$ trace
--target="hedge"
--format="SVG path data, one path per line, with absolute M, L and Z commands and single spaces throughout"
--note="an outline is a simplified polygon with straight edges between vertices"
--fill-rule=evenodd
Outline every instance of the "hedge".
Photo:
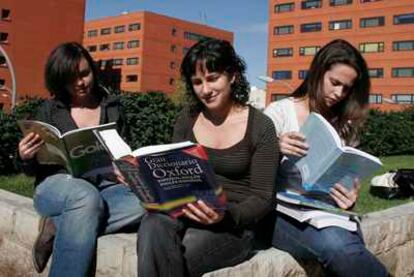
M 127 138 L 133 149 L 146 145 L 160 144 L 170 142 L 174 123 L 177 115 L 180 108 L 179 104 L 174 104 L 164 93 L 158 92 L 141 93 L 115 92 L 120 95 L 121 101 L 125 107 L 126 117 L 126 123 L 129 127 Z M 361 140 L 360 149 L 378 156 L 401 155 L 410 155 L 414 154 L 414 107 L 403 111 L 395 112 L 382 112 L 374 110 L 370 111 Z M 25 118 L 34 113 L 42 100 L 40 99 L 30 99 L 19 105 L 15 110 L 13 114 L 6 114 L 0 111 L 0 175 L 5 175 L 17 172 L 14 161 L 18 143 L 21 138 L 21 134 L 17 126 L 16 121 L 21 118 Z

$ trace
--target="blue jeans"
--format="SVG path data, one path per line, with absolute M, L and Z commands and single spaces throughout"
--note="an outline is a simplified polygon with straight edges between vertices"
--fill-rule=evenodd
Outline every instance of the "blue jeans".
M 308 260 L 317 260 L 322 266 L 328 276 L 387 276 L 387 272 L 384 266 L 377 260 L 375 256 L 366 249 L 360 230 L 356 232 L 351 232 L 345 229 L 337 227 L 329 227 L 321 229 L 317 229 L 306 223 L 301 223 L 287 216 L 278 213 L 276 221 L 272 244 L 275 247 L 289 253 L 296 259 L 305 261 Z
M 133 228 L 136 232 L 141 217 L 145 210 L 141 207 L 138 199 L 127 186 L 103 180 L 99 185 L 94 185 L 87 181 L 64 174 L 57 174 L 48 177 L 36 187 L 34 198 L 34 207 L 41 216 L 52 217 L 57 229 L 54 244 L 52 261 L 49 276 L 87 276 L 95 271 L 92 266 L 95 256 L 98 235 L 114 233 L 128 227 Z
M 226 267 L 235 265 L 245 260 L 251 256 L 252 252 L 253 231 L 235 231 L 215 230 L 213 226 L 206 226 L 198 224 L 185 219 L 174 219 L 165 214 L 157 213 L 147 213 L 142 220 L 139 230 L 137 249 L 138 255 L 138 276 L 143 276 L 154 277 L 158 276 L 167 277 L 200 276 L 207 272 Z

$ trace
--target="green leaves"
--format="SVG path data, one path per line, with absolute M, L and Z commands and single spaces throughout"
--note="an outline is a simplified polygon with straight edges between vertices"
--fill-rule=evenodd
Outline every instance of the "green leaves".
M 361 149 L 378 156 L 384 156 L 408 154 L 414 154 L 414 108 L 410 108 L 403 111 L 386 113 L 375 110 L 370 111 L 361 139 Z

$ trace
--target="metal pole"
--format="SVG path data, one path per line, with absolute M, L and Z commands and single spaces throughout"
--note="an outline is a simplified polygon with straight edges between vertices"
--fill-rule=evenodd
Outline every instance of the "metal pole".
M 17 97 L 16 89 L 16 81 L 15 74 L 13 66 L 9 57 L 1 45 L 0 46 L 0 50 L 1 54 L 5 57 L 7 66 L 8 66 L 11 75 L 12 83 L 12 89 L 11 110 L 12 108 L 12 111 L 16 104 L 16 95 Z

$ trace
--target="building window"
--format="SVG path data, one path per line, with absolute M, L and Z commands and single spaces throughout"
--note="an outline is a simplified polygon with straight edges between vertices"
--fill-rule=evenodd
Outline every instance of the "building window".
M 290 95 L 286 94 L 272 94 L 271 97 L 271 102 L 272 102 L 276 101 L 281 100 L 288 97 Z
M 334 30 L 351 29 L 352 27 L 352 20 L 339 20 L 335 21 L 330 21 L 329 24 L 329 30 Z
M 106 35 L 111 34 L 111 28 L 103 28 L 100 30 L 100 34 L 102 35 Z
M 140 41 L 138 40 L 130 40 L 132 41 L 128 41 L 127 46 L 127 48 L 136 48 L 140 46 Z
M 298 78 L 302 80 L 305 79 L 308 73 L 308 70 L 299 70 L 298 73 Z
M 0 56 L 0 67 L 7 67 L 7 62 L 5 57 L 4 56 Z
M 116 33 L 121 33 L 125 32 L 125 25 L 121 25 L 119 26 L 115 26 L 114 31 Z
M 9 34 L 5 32 L 0 32 L 0 43 L 7 43 L 8 41 Z
M 319 51 L 320 47 L 321 46 L 308 46 L 304 47 L 300 47 L 299 52 L 300 56 L 313 56 Z
M 364 53 L 368 53 L 383 52 L 384 50 L 384 42 L 372 42 L 368 43 L 361 43 L 359 44 L 359 48 L 360 52 Z
M 98 35 L 98 31 L 96 30 L 89 30 L 87 33 L 87 37 L 96 37 Z
M 330 0 L 330 6 L 336 6 L 347 5 L 352 4 L 353 1 L 351 0 Z
M 117 50 L 124 49 L 124 42 L 114 42 L 113 45 L 113 50 Z
M 126 78 L 126 82 L 137 82 L 138 80 L 138 75 L 134 74 L 135 75 L 127 75 Z
M 0 88 L 2 88 L 5 84 L 5 79 L 0 79 Z
M 97 46 L 95 45 L 90 45 L 92 46 L 88 46 L 87 49 L 89 52 L 96 52 L 97 50 Z
M 175 53 L 176 53 L 177 49 L 176 45 L 171 45 L 170 48 L 170 52 Z
M 392 77 L 401 78 L 409 78 L 414 77 L 414 67 L 403 67 L 401 68 L 392 68 Z
M 11 14 L 10 9 L 2 9 L 1 12 L 1 20 L 6 20 L 6 21 L 11 19 L 10 16 Z
M 288 57 L 293 56 L 293 48 L 276 48 L 278 49 L 273 49 L 273 57 Z
M 176 36 L 177 34 L 177 30 L 174 26 L 171 30 L 171 34 L 172 36 Z
M 129 24 L 128 29 L 130 31 L 136 31 L 141 29 L 141 24 L 139 23 L 131 23 L 133 24 Z
M 175 80 L 172 78 L 170 78 L 169 81 L 169 85 L 174 85 L 175 84 Z
M 384 26 L 385 22 L 385 17 L 381 16 L 380 17 L 362 18 L 360 20 L 360 27 L 363 28 L 371 27 Z
M 112 64 L 115 66 L 119 66 L 123 64 L 123 59 L 121 58 L 115 58 L 117 59 L 113 59 Z
M 284 26 L 278 26 L 274 27 L 274 35 L 281 35 L 288 34 L 292 34 L 294 29 L 293 25 L 286 25 Z
M 139 58 L 137 57 L 133 57 L 131 58 L 127 58 L 126 63 L 128 65 L 137 65 L 139 61 Z
M 404 24 L 413 24 L 414 22 L 414 13 L 409 13 L 411 14 L 406 14 L 396 15 L 394 16 L 393 21 L 395 25 Z
M 361 3 L 365 3 L 372 2 L 383 1 L 381 0 L 360 0 Z
M 399 104 L 414 104 L 414 94 L 402 93 L 400 94 L 393 94 L 392 97 L 393 102 Z
M 381 104 L 382 102 L 382 94 L 372 94 L 372 92 L 369 96 L 369 103 L 372 104 Z
M 110 67 L 112 66 L 113 62 L 113 60 L 111 59 L 107 59 L 109 60 L 101 60 L 100 63 L 101 67 L 105 68 Z
M 100 51 L 106 51 L 110 50 L 110 44 L 101 44 L 99 48 Z
M 301 2 L 301 8 L 304 9 L 308 9 L 321 8 L 322 6 L 322 1 L 320 0 L 306 0 Z
M 384 74 L 383 68 L 369 68 L 368 71 L 369 77 L 372 78 L 383 78 Z
M 300 29 L 300 30 L 302 33 L 307 32 L 317 32 L 322 30 L 322 24 L 319 22 L 314 22 L 316 23 L 311 23 L 301 24 Z
M 189 50 L 189 48 L 185 47 L 183 47 L 183 55 L 186 55 Z
M 288 70 L 284 70 L 280 71 L 273 71 L 272 74 L 272 78 L 276 80 L 292 79 L 292 72 Z
M 277 4 L 274 6 L 274 12 L 277 13 L 289 12 L 294 10 L 294 3 L 292 2 L 289 3 Z
M 184 38 L 187 39 L 191 40 L 198 41 L 205 39 L 207 39 L 211 38 L 200 34 L 189 32 L 184 32 Z
M 410 40 L 412 41 L 397 41 L 393 42 L 393 51 L 413 51 L 414 49 L 414 40 Z

